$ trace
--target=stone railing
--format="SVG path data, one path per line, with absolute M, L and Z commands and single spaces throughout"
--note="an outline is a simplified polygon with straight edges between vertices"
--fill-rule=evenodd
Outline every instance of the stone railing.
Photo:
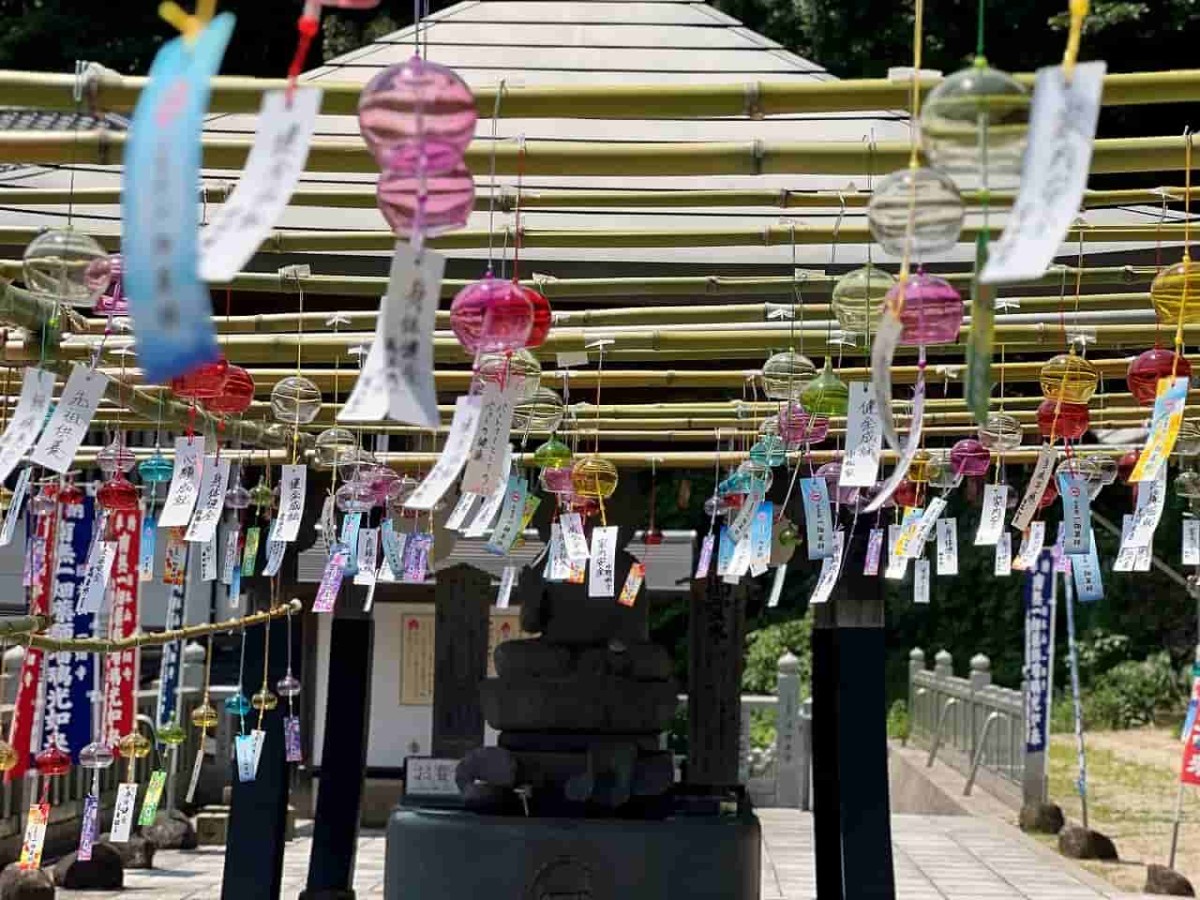
M 798 658 L 787 652 L 779 659 L 777 693 L 773 695 L 741 695 L 739 778 L 758 807 L 786 807 L 806 810 L 810 808 L 811 784 L 811 700 L 802 699 Z M 774 719 L 776 732 L 774 744 L 766 748 L 753 748 L 751 740 L 751 728 L 755 713 L 762 713 Z M 687 695 L 680 695 L 680 710 L 687 710 Z
M 953 767 L 968 778 L 963 794 L 970 794 L 975 781 L 1006 799 L 1011 799 L 1015 787 L 1018 799 L 1024 772 L 1024 719 L 1022 691 L 992 685 L 989 658 L 979 653 L 970 660 L 970 675 L 966 678 L 954 677 L 952 655 L 944 650 L 935 655 L 933 670 L 927 670 L 925 653 L 918 648 L 911 650 L 909 668 L 909 710 L 911 739 L 929 750 L 927 766 L 939 760 Z

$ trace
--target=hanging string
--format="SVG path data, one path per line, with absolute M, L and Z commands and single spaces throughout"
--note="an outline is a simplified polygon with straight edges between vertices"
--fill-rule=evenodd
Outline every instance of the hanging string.
M 270 694 L 269 680 L 269 660 L 271 627 L 269 623 L 264 626 L 263 676 L 258 714 L 258 729 L 262 730 L 264 718 L 267 707 L 267 700 Z
M 1174 341 L 1175 349 L 1175 356 L 1172 363 L 1171 381 L 1176 377 L 1179 360 L 1183 354 L 1183 345 L 1185 316 L 1188 305 L 1188 290 L 1190 279 L 1190 205 L 1193 136 L 1190 127 L 1184 129 L 1185 179 L 1184 218 L 1184 242 L 1182 258 L 1183 276 L 1181 280 L 1181 293 Z
M 489 189 L 488 224 L 488 258 L 487 271 L 492 273 L 494 266 L 494 218 L 497 189 L 497 167 L 498 123 L 502 98 L 505 91 L 505 79 L 501 79 L 497 89 L 493 110 L 491 133 Z

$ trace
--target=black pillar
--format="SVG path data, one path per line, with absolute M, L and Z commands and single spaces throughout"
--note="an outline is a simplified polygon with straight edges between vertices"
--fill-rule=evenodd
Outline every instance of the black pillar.
M 491 593 L 491 576 L 470 566 L 460 564 L 437 572 L 435 596 L 435 623 L 434 691 L 432 717 L 432 756 L 461 759 L 471 750 L 484 744 L 484 720 L 480 697 L 480 685 L 487 675 L 487 658 Z
M 264 715 L 262 725 L 266 735 L 255 781 L 243 783 L 238 780 L 236 759 L 231 766 L 232 793 L 221 894 L 222 900 L 255 900 L 280 897 L 285 843 L 289 768 L 286 762 L 282 722 L 287 706 L 282 705 Z M 248 697 L 260 689 L 263 670 L 264 635 L 267 628 L 271 629 L 268 680 L 271 689 L 286 670 L 286 622 L 279 618 L 268 624 L 247 629 L 244 679 L 244 689 Z M 254 711 L 246 716 L 247 731 L 258 726 L 258 712 Z
M 324 737 L 313 832 L 313 839 L 306 888 L 300 895 L 301 900 L 348 900 L 355 896 L 352 886 L 366 768 L 373 652 L 374 622 L 372 617 L 361 613 L 364 589 L 344 589 L 331 625 Z
M 739 784 L 740 702 L 744 656 L 746 587 L 742 584 L 732 585 L 711 574 L 706 580 L 693 582 L 689 625 L 688 730 L 689 738 L 686 780 L 689 785 L 709 789 L 733 788 Z
M 839 581 L 829 602 L 816 610 L 813 638 L 813 665 L 815 821 L 818 896 L 823 900 L 842 897 L 848 900 L 894 900 L 895 892 L 889 813 L 884 672 L 884 586 L 881 577 L 862 575 L 870 529 L 868 520 L 861 520 L 851 535 Z
M 812 707 L 813 823 L 817 897 L 838 900 L 842 897 L 842 864 L 838 746 L 839 716 L 837 646 L 835 624 L 827 603 L 816 607 L 811 641 L 812 655 L 811 697 Z

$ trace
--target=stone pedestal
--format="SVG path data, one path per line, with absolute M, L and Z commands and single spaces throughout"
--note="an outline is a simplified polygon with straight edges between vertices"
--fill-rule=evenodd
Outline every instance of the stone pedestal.
M 524 900 L 559 898 L 584 900 L 759 900 L 761 873 L 761 836 L 758 822 L 752 815 L 679 817 L 662 820 L 533 818 L 482 816 L 468 812 L 401 809 L 394 813 L 388 827 L 385 895 L 394 900 L 465 900 L 484 897 Z

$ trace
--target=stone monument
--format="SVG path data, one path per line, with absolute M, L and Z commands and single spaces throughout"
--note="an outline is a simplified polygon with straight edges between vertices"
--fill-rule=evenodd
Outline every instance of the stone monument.
M 496 675 L 479 685 L 483 716 L 500 734 L 497 746 L 471 749 L 456 767 L 462 808 L 434 809 L 406 799 L 388 824 L 387 896 L 397 898 L 464 898 L 485 895 L 533 900 L 614 900 L 618 898 L 758 900 L 760 877 L 759 828 L 744 798 L 725 790 L 692 789 L 676 784 L 674 759 L 661 740 L 679 705 L 668 652 L 649 641 L 649 602 L 644 591 L 633 606 L 621 606 L 614 597 L 589 598 L 587 584 L 543 583 L 538 574 L 528 572 L 522 583 L 522 628 L 538 637 L 506 642 L 495 650 Z M 634 560 L 618 551 L 615 582 L 619 590 Z

